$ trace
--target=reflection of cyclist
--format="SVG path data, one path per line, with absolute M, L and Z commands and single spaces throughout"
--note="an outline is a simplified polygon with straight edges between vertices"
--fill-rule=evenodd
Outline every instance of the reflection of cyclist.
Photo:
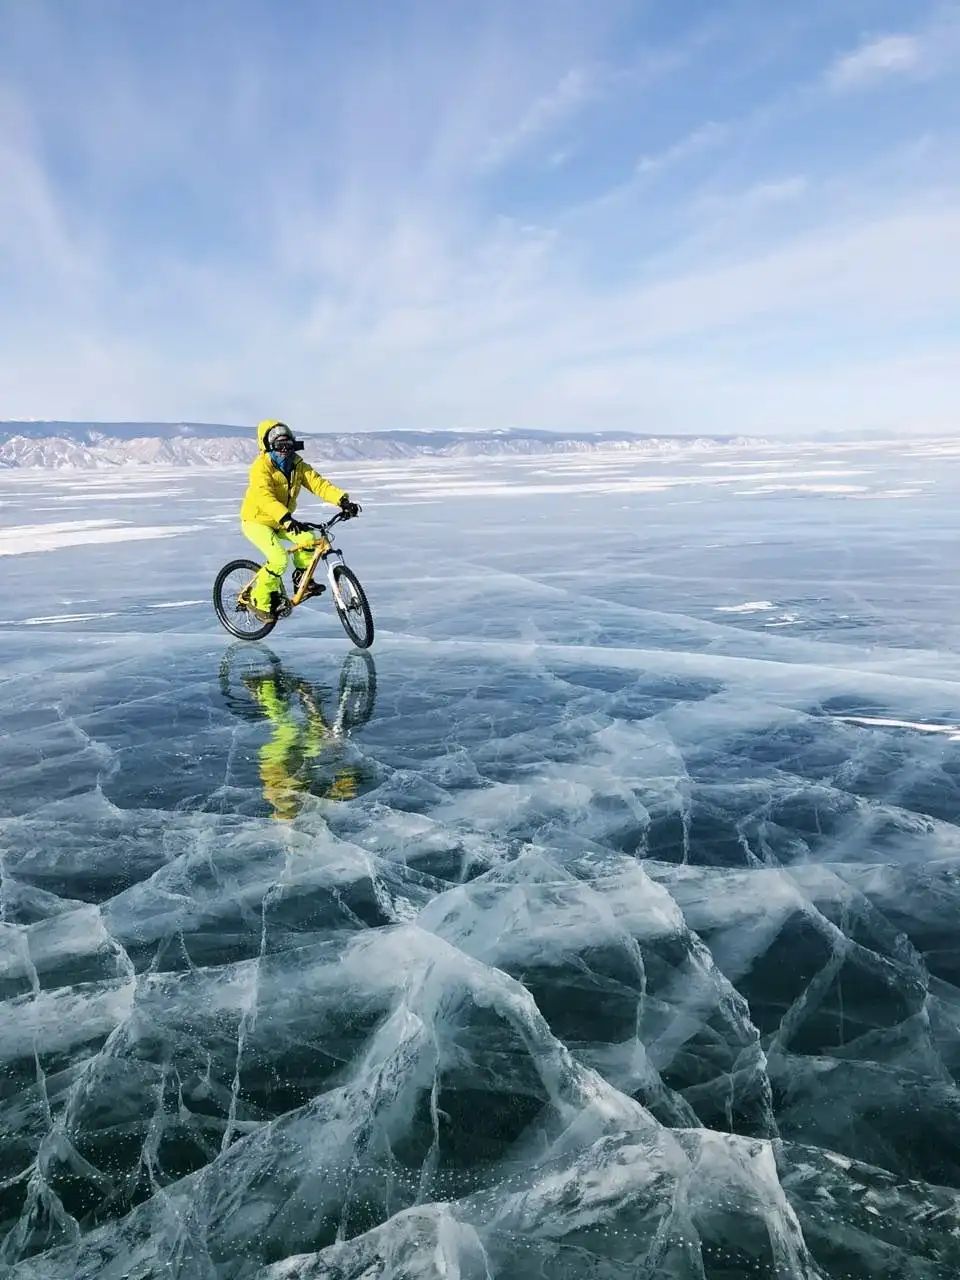
M 243 533 L 265 557 L 266 562 L 256 576 L 249 596 L 254 614 L 264 622 L 273 617 L 273 595 L 281 592 L 283 575 L 288 563 L 287 543 L 295 547 L 293 558 L 297 570 L 303 571 L 310 562 L 314 539 L 293 516 L 300 490 L 304 486 L 321 499 L 337 505 L 348 515 L 358 515 L 359 508 L 346 493 L 317 472 L 297 454 L 303 446 L 287 425 L 276 420 L 263 420 L 257 427 L 259 454 L 250 469 L 248 486 L 240 512 Z
M 249 674 L 241 678 L 273 726 L 272 735 L 259 751 L 260 774 L 264 795 L 276 820 L 288 820 L 296 818 L 310 790 L 324 798 L 334 800 L 350 800 L 358 794 L 360 778 L 356 767 L 342 766 L 324 791 L 312 789 L 309 764 L 336 743 L 338 735 L 328 726 L 311 688 L 305 681 L 288 679 L 272 674 Z M 294 692 L 304 713 L 303 720 L 297 716 Z

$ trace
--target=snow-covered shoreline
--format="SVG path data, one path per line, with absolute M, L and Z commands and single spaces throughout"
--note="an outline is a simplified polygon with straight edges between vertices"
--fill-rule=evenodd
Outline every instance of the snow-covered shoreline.
M 0 468 L 15 469 L 34 467 L 94 470 L 125 466 L 244 465 L 252 459 L 255 449 L 251 432 L 242 428 L 185 424 L 0 423 Z M 525 457 L 609 453 L 658 458 L 762 446 L 766 442 L 730 436 L 681 436 L 603 432 L 561 433 L 515 430 L 471 431 L 394 431 L 304 434 L 309 446 L 327 458 L 344 461 L 430 458 Z

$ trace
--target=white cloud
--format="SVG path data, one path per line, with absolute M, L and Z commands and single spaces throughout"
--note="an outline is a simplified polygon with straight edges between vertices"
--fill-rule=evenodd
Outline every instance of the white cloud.
M 787 178 L 758 183 L 747 189 L 743 198 L 748 203 L 766 205 L 789 203 L 805 193 L 808 187 L 808 180 L 802 175 L 794 175 Z
M 897 76 L 916 72 L 922 68 L 924 61 L 924 47 L 919 36 L 905 34 L 891 34 L 868 41 L 855 50 L 838 59 L 828 72 L 828 83 L 836 90 L 849 90 L 868 86 L 892 76 Z
M 696 200 L 692 206 L 695 216 L 715 221 L 718 217 L 741 217 L 748 213 L 770 210 L 798 201 L 809 189 L 808 178 L 798 174 L 782 178 L 765 180 L 731 193 L 709 193 Z
M 47 176 L 40 148 L 23 103 L 0 83 L 0 256 L 6 269 L 21 274 L 36 287 L 50 276 L 55 277 L 60 290 L 73 286 L 89 286 L 94 269 L 94 257 L 69 225 L 66 212 Z
M 947 361 L 868 359 L 872 347 L 888 342 L 887 325 L 938 324 L 955 295 L 955 282 L 943 265 L 960 259 L 960 206 L 913 211 L 788 237 L 764 253 L 731 238 L 716 256 L 686 264 L 646 284 L 627 279 L 606 290 L 568 273 L 565 241 L 541 230 L 503 222 L 481 241 L 446 234 L 430 255 L 430 237 L 399 225 L 383 240 L 371 229 L 363 279 L 342 279 L 335 294 L 318 294 L 315 311 L 298 317 L 288 298 L 249 278 L 214 274 L 156 281 L 156 298 L 173 288 L 180 307 L 217 338 L 212 348 L 189 358 L 161 344 L 153 351 L 147 337 L 71 335 L 57 347 L 55 380 L 40 353 L 8 345 L 0 364 L 0 416 L 155 417 L 242 420 L 276 412 L 312 427 L 529 425 L 554 428 L 593 426 L 690 429 L 812 430 L 830 413 L 832 423 L 861 426 L 907 414 L 941 422 L 959 407 Z M 829 374 L 804 373 L 807 338 L 817 347 L 827 333 L 836 352 Z M 417 284 L 419 261 L 432 272 L 428 289 Z M 855 367 L 843 358 L 848 344 L 861 353 Z
M 690 132 L 676 142 L 659 152 L 641 157 L 636 166 L 636 173 L 645 176 L 659 173 L 724 142 L 729 135 L 729 128 L 714 121 L 709 121 Z
M 566 72 L 555 87 L 532 102 L 514 127 L 490 140 L 480 157 L 481 168 L 495 168 L 524 150 L 535 140 L 547 134 L 559 124 L 572 116 L 597 92 L 598 82 L 596 74 L 581 68 L 575 68 Z
M 960 255 L 958 208 L 911 212 L 844 227 L 826 226 L 759 254 L 742 245 L 739 259 L 723 267 L 704 263 L 643 286 L 628 280 L 613 291 L 597 292 L 563 274 L 563 243 L 527 242 L 522 228 L 505 228 L 485 252 L 451 259 L 451 271 L 429 304 L 412 307 L 385 294 L 366 316 L 331 324 L 317 346 L 312 335 L 286 353 L 287 391 L 304 419 L 346 425 L 490 426 L 511 423 L 552 427 L 598 426 L 721 429 L 774 429 L 763 415 L 789 415 L 789 427 L 812 429 L 830 406 L 819 373 L 803 374 L 806 339 L 818 346 L 827 325 L 837 351 L 830 373 L 833 421 L 858 425 L 888 417 L 908 404 L 928 418 L 945 416 L 952 396 L 948 381 L 918 363 L 861 360 L 845 379 L 843 354 L 848 344 L 868 353 L 890 315 L 903 327 L 942 315 L 952 302 L 953 285 L 942 264 Z M 869 370 L 892 366 L 871 384 Z
M 832 324 L 843 318 L 858 325 L 880 306 L 886 306 L 903 321 L 916 314 L 950 306 L 956 292 L 956 281 L 943 265 L 960 257 L 960 207 L 900 213 L 849 226 L 826 226 L 788 240 L 763 253 L 745 253 L 732 264 L 687 272 L 644 288 L 626 299 L 623 322 L 632 317 L 634 331 L 652 341 L 712 331 L 719 336 L 750 322 L 788 322 L 829 316 Z

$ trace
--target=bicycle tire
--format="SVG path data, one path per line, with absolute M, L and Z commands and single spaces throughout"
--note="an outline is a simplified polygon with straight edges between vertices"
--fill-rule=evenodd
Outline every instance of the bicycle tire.
M 374 624 L 369 604 L 364 591 L 356 575 L 345 565 L 340 564 L 334 567 L 333 576 L 341 595 L 345 594 L 340 583 L 346 583 L 346 591 L 352 596 L 345 610 L 333 598 L 342 627 L 358 649 L 368 649 L 372 643 L 374 636 Z M 362 622 L 362 629 L 357 624 Z
M 251 614 L 241 614 L 237 608 L 235 595 L 232 603 L 224 598 L 224 586 L 230 575 L 240 570 L 248 570 L 252 577 L 262 566 L 251 560 L 239 559 L 227 563 L 219 572 L 215 581 L 213 591 L 213 602 L 215 611 L 222 626 L 231 634 L 243 641 L 256 641 L 265 638 L 276 626 L 275 618 L 252 628 L 243 628 L 234 621 L 234 617 L 246 616 L 251 622 L 256 621 Z

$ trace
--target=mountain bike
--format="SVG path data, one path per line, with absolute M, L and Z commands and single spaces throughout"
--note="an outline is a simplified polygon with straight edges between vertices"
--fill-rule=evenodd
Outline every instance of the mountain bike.
M 249 597 L 254 577 L 262 566 L 251 559 L 237 559 L 225 564 L 218 574 L 213 589 L 213 603 L 218 619 L 226 630 L 241 640 L 257 641 L 267 636 L 277 624 L 307 599 L 315 598 L 327 588 L 322 584 L 314 583 L 314 576 L 322 560 L 325 567 L 332 599 L 344 630 L 357 648 L 368 649 L 374 639 L 374 624 L 368 600 L 356 574 L 345 564 L 343 554 L 333 543 L 332 528 L 346 516 L 339 512 L 329 522 L 316 524 L 299 521 L 303 530 L 317 533 L 312 559 L 300 576 L 295 578 L 293 594 L 289 595 L 281 579 L 279 592 L 274 593 L 273 616 L 265 622 L 252 611 Z

